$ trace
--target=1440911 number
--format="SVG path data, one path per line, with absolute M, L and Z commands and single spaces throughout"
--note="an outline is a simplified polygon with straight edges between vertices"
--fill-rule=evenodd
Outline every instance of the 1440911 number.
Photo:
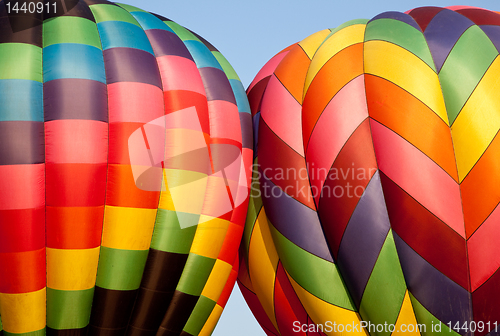
M 453 330 L 459 333 L 462 331 L 466 333 L 469 332 L 484 332 L 488 333 L 494 330 L 497 330 L 498 325 L 497 321 L 493 322 L 487 321 L 489 322 L 477 321 L 479 322 L 473 321 L 466 321 L 462 323 L 458 322 L 454 323 L 450 322 L 446 323 L 451 331 Z
M 32 13 L 30 14 L 37 13 L 56 14 L 57 8 L 57 2 L 50 3 L 50 2 L 45 3 L 41 2 L 6 2 L 5 6 L 6 4 L 8 14 L 16 13 L 15 14 L 22 12 L 23 13 Z

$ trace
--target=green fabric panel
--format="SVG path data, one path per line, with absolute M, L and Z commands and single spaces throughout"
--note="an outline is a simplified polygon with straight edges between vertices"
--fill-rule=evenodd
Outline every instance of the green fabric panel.
M 248 209 L 244 230 L 242 242 L 244 249 L 248 252 L 251 236 L 256 220 L 263 206 L 261 195 L 259 179 L 259 173 L 257 168 L 253 169 L 250 190 L 250 195 Z M 254 161 L 254 167 L 257 167 L 258 163 L 257 157 Z M 248 256 L 248 253 L 245 255 Z
M 137 7 L 121 3 L 116 3 L 116 2 L 114 3 L 118 5 L 129 12 L 148 12 Z
M 65 329 L 78 329 L 86 327 L 89 323 L 94 292 L 94 288 L 86 290 L 68 291 L 58 290 L 47 288 L 47 326 L 51 328 L 60 330 Z
M 330 29 L 331 31 L 331 32 L 327 37 L 325 40 L 329 38 L 330 36 L 343 29 L 350 26 L 358 24 L 362 24 L 366 25 L 369 21 L 368 19 L 355 19 L 344 23 L 335 28 Z
M 197 37 L 188 30 L 187 29 L 172 21 L 164 21 L 174 32 L 182 41 L 191 40 L 193 40 L 198 41 L 202 43 Z
M 196 232 L 197 225 L 199 221 L 199 215 L 172 211 L 163 209 L 158 209 L 156 220 L 151 243 L 151 248 L 161 251 L 184 254 L 188 254 Z M 185 228 L 181 228 L 179 221 L 180 216 L 181 220 Z M 194 225 L 186 225 L 186 223 L 191 223 Z
M 120 7 L 112 5 L 104 4 L 93 5 L 89 6 L 94 16 L 97 24 L 104 21 L 121 21 L 131 23 L 136 25 L 142 29 L 140 25 L 130 13 L 124 9 Z
M 206 283 L 214 265 L 216 260 L 202 256 L 190 253 L 186 262 L 183 272 L 176 289 L 184 293 L 192 295 L 197 296 L 201 295 L 203 289 Z
M 471 26 L 459 39 L 449 55 L 440 72 L 439 77 L 450 123 L 451 125 L 457 117 L 466 102 L 489 67 L 498 54 L 498 52 L 492 42 L 482 30 L 477 26 Z
M 2 331 L 3 330 L 3 326 L 1 318 L 1 315 L 0 318 L 0 331 Z
M 46 328 L 43 328 L 43 329 L 31 332 L 23 333 L 11 333 L 4 330 L 3 331 L 3 335 L 6 336 L 46 336 Z
M 329 303 L 352 311 L 357 311 L 340 274 L 337 265 L 316 256 L 306 251 L 294 244 L 285 237 L 270 224 L 270 228 L 277 251 L 285 269 L 296 282 L 306 290 L 317 297 Z
M 52 18 L 44 22 L 43 27 L 43 31 L 44 37 L 43 42 L 43 46 L 46 47 L 53 44 L 64 43 L 76 43 L 89 45 L 101 49 L 101 44 L 97 27 L 95 23 L 87 19 L 71 16 L 59 16 L 61 17 Z
M 381 40 L 393 43 L 411 52 L 421 59 L 436 72 L 436 70 L 431 53 L 424 36 L 423 33 L 410 25 L 398 20 L 390 19 L 378 19 L 369 23 L 366 28 L 365 37 L 365 41 L 376 40 Z
M 126 250 L 110 248 L 101 246 L 97 276 L 96 285 L 103 288 L 115 290 L 134 290 L 139 288 L 143 273 L 149 250 Z
M 417 324 L 426 324 L 425 331 L 421 328 L 421 335 L 424 336 L 436 335 L 447 336 L 459 336 L 459 334 L 454 331 L 449 329 L 449 327 L 434 316 L 410 293 L 409 294 L 410 298 L 417 321 Z M 438 332 L 440 328 L 441 332 Z
M 395 246 L 392 230 L 390 230 L 378 257 L 367 284 L 362 298 L 359 311 L 362 318 L 367 321 L 371 321 L 374 324 L 395 324 L 397 320 L 404 298 L 406 291 L 406 285 Z M 388 336 L 391 332 L 382 332 L 375 334 Z
M 199 335 L 203 327 L 208 319 L 216 304 L 216 302 L 211 300 L 207 297 L 201 296 L 198 301 L 191 314 L 183 330 L 188 333 L 195 336 Z
M 18 43 L 2 43 L 0 46 L 0 79 L 22 79 L 31 80 L 39 82 L 43 82 L 42 53 L 42 48 L 30 44 Z
M 235 79 L 239 81 L 241 81 L 234 69 L 223 55 L 218 51 L 212 51 L 212 53 L 215 57 L 221 66 L 222 68 L 229 80 L 231 79 Z

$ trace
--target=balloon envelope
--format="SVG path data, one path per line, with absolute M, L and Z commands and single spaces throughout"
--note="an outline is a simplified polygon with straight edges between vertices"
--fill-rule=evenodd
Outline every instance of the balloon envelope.
M 491 11 L 468 7 L 423 7 L 405 13 L 387 12 L 368 20 L 353 20 L 333 29 L 323 30 L 280 52 L 263 67 L 247 91 L 252 110 L 257 144 L 251 202 L 243 242 L 239 284 L 252 310 L 268 335 L 316 335 L 353 334 L 387 335 L 403 331 L 426 335 L 439 333 L 477 335 L 493 334 L 500 318 L 498 303 L 500 297 L 499 244 L 500 161 L 499 157 L 500 103 L 498 80 L 500 73 L 500 14 Z
M 6 2 L 0 2 L 0 316 L 5 334 L 104 335 L 209 335 L 216 324 L 234 284 L 238 268 L 237 249 L 243 230 L 248 197 L 249 163 L 252 157 L 251 116 L 243 87 L 235 72 L 219 51 L 202 38 L 170 20 L 130 6 L 97 0 L 74 1 L 66 7 L 44 7 L 45 19 L 22 11 L 15 16 Z M 20 22 L 29 23 L 28 27 L 14 24 Z

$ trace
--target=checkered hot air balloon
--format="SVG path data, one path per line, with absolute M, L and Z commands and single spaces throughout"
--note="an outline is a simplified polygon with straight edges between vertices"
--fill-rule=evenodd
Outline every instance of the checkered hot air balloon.
M 237 274 L 237 253 L 246 214 L 252 150 L 251 118 L 247 99 L 240 80 L 225 58 L 204 39 L 166 18 L 126 5 L 97 0 L 57 2 L 56 6 L 36 6 L 44 12 L 14 11 L 14 1 L 0 1 L 0 312 L 4 335 L 149 335 L 210 335 L 232 290 Z
M 264 66 L 248 89 L 258 147 L 255 152 L 251 202 L 243 242 L 239 284 L 253 312 L 268 335 L 397 335 L 405 331 L 425 335 L 498 335 L 496 328 L 500 320 L 500 210 L 497 206 L 500 201 L 500 13 L 472 7 L 423 7 L 403 13 L 387 12 L 368 20 L 350 21 L 335 29 L 323 30 L 280 52 Z

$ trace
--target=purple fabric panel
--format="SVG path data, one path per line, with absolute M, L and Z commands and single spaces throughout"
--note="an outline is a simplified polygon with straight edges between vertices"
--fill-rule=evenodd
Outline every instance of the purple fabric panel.
M 451 10 L 443 9 L 431 20 L 424 33 L 436 66 L 438 72 L 440 71 L 447 57 L 458 40 L 465 31 L 474 24 L 471 20 Z
M 178 36 L 171 32 L 165 30 L 157 29 L 151 29 L 145 31 L 148 38 L 154 51 L 156 57 L 159 57 L 167 55 L 172 55 L 179 56 L 193 60 L 188 50 L 182 41 Z
M 258 133 L 260 121 L 261 112 L 259 110 L 253 117 L 253 144 L 254 160 L 257 155 L 258 151 Z
M 409 290 L 422 305 L 431 313 L 444 323 L 450 322 L 454 325 L 458 321 L 461 325 L 466 321 L 470 321 L 472 316 L 471 297 L 469 292 L 441 273 L 418 254 L 408 245 L 393 231 L 395 241 L 398 254 L 406 281 Z
M 73 119 L 94 120 L 108 122 L 107 99 L 107 91 L 106 84 L 96 81 L 84 79 L 56 79 L 48 82 L 44 84 L 44 107 L 45 121 L 64 119 Z
M 370 22 L 379 19 L 393 19 L 401 21 L 408 24 L 412 26 L 418 30 L 421 31 L 420 27 L 417 23 L 410 15 L 399 12 L 393 11 L 388 11 L 390 12 L 385 12 L 378 15 L 373 18 Z
M 160 88 L 162 88 L 161 78 L 155 56 L 145 51 L 133 48 L 126 48 L 118 47 L 107 49 L 103 53 L 105 64 L 107 84 L 110 84 L 118 82 L 136 82 L 154 85 Z
M 479 26 L 485 33 L 491 41 L 495 46 L 498 52 L 499 51 L 500 53 L 500 26 L 492 25 L 481 25 L 483 26 Z
M 328 261 L 333 262 L 333 258 L 330 252 L 316 211 L 309 208 L 288 195 L 280 188 L 273 184 L 260 170 L 260 177 L 263 204 L 266 210 L 266 214 L 269 220 L 277 230 L 293 243 L 311 253 Z
M 225 73 L 221 70 L 216 68 L 208 67 L 204 67 L 199 69 L 200 74 L 203 81 L 207 97 L 207 101 L 222 100 L 230 102 L 236 104 L 236 100 L 233 93 L 232 89 Z
M 251 113 L 240 112 L 239 114 L 242 133 L 242 147 L 245 148 L 252 148 L 253 143 L 253 139 L 252 118 L 250 114 Z
M 31 164 L 43 163 L 45 159 L 44 130 L 44 126 L 43 122 L 27 121 L 2 121 L 0 124 L 0 165 Z
M 364 290 L 390 228 L 390 223 L 386 207 L 378 170 L 373 176 L 357 205 L 345 230 L 339 249 L 337 261 L 342 274 L 346 280 L 346 284 L 357 307 L 359 308 Z

